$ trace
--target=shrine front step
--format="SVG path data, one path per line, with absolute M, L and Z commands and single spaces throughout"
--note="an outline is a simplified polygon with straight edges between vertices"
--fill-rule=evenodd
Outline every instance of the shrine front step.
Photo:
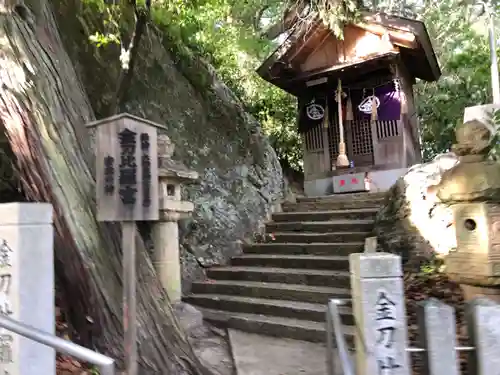
M 364 242 L 365 239 L 371 235 L 371 232 L 356 232 L 346 232 L 324 233 L 287 232 L 276 232 L 270 233 L 272 243 L 309 243 L 307 244 L 316 243 L 339 243 L 344 242 L 348 243 L 357 242 Z
M 281 205 L 283 212 L 310 212 L 317 211 L 338 210 L 342 210 L 370 208 L 379 208 L 383 205 L 383 200 L 382 199 L 378 200 L 361 201 L 329 202 L 312 202 L 294 203 L 286 202 Z
M 378 208 L 359 208 L 355 209 L 344 209 L 320 211 L 306 211 L 302 212 L 298 211 L 284 212 L 276 213 L 272 215 L 272 220 L 275 222 L 321 222 L 338 220 L 359 219 L 369 219 L 373 220 L 379 210 Z
M 354 193 L 334 194 L 323 196 L 308 197 L 304 196 L 296 196 L 296 203 L 325 202 L 342 202 L 365 201 L 380 200 L 385 199 L 387 193 L 383 192 L 374 193 L 364 192 Z
M 273 254 L 296 255 L 302 254 L 305 255 L 316 255 L 320 256 L 325 255 L 330 255 L 347 256 L 352 253 L 363 252 L 364 248 L 364 241 L 352 242 L 308 243 L 295 243 L 271 241 L 266 243 L 258 243 L 243 245 L 243 253 L 248 254 Z
M 226 312 L 219 310 L 215 310 L 200 308 L 206 320 L 217 326 L 238 329 L 246 332 L 253 333 L 262 334 L 275 337 L 286 338 L 314 342 L 325 343 L 326 334 L 325 327 L 325 323 L 305 320 L 253 314 Z M 354 338 L 355 330 L 353 326 L 345 325 L 343 329 L 347 343 L 350 348 L 354 348 Z
M 230 267 L 212 267 L 207 270 L 207 275 L 210 279 L 219 280 L 259 281 L 265 283 L 279 283 L 298 284 L 316 286 L 327 286 L 341 288 L 350 288 L 350 276 L 349 271 L 309 270 L 285 268 L 255 267 L 249 267 L 234 266 Z
M 333 221 L 301 222 L 271 222 L 266 224 L 266 233 L 271 233 L 278 232 L 282 233 L 289 232 L 300 232 L 319 233 L 323 234 L 327 233 L 346 232 L 370 232 L 373 228 L 374 220 L 331 220 Z
M 192 285 L 192 294 L 208 294 L 229 295 L 245 297 L 262 298 L 324 304 L 325 306 L 331 297 L 340 298 L 347 300 L 351 298 L 351 293 L 349 288 L 341 288 L 295 284 L 273 283 L 265 283 L 253 281 L 217 280 L 209 280 L 211 281 L 195 282 Z
M 342 271 L 349 268 L 349 258 L 346 256 L 326 255 L 328 256 L 312 255 L 294 255 L 272 254 L 244 254 L 231 259 L 231 265 L 249 267 L 269 267 L 318 270 L 338 270 Z
M 298 197 L 295 202 L 285 202 L 281 205 L 284 212 L 309 212 L 314 211 L 337 210 L 372 208 L 379 208 L 383 203 L 385 198 L 385 194 L 374 193 L 370 194 L 348 194 L 320 197 Z

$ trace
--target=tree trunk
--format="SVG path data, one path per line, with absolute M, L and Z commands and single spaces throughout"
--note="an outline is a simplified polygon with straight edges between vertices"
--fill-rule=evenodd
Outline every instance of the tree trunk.
M 45 0 L 39 0 L 37 14 L 1 11 L 0 16 L 1 43 L 0 48 L 0 77 L 2 84 L 0 88 L 0 117 L 16 160 L 18 175 L 28 200 L 53 203 L 54 212 L 56 272 L 69 306 L 72 325 L 79 334 L 79 341 L 88 346 L 97 348 L 122 362 L 123 358 L 123 329 L 121 319 L 122 288 L 120 235 L 116 226 L 97 222 L 96 215 L 93 147 L 91 134 L 85 129 L 85 124 L 93 119 L 93 112 L 68 56 L 62 46 L 51 9 Z M 140 374 L 210 374 L 196 358 L 179 325 L 159 283 L 143 243 L 137 235 L 138 314 Z

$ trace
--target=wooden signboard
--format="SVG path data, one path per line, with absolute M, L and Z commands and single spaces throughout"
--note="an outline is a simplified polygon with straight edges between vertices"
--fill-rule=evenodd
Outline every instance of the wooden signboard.
M 121 222 L 122 232 L 123 274 L 123 322 L 125 334 L 124 341 L 126 368 L 126 375 L 137 375 L 138 369 L 136 290 L 136 221 L 155 221 L 159 219 L 159 197 L 157 132 L 162 126 L 152 122 L 129 114 L 124 113 L 88 124 L 88 128 L 96 127 L 96 176 L 97 220 L 104 222 Z
M 96 128 L 96 184 L 97 206 L 97 219 L 104 222 L 141 221 L 159 220 L 159 200 L 157 142 L 157 130 L 164 127 L 150 121 L 124 113 L 91 123 L 86 126 Z

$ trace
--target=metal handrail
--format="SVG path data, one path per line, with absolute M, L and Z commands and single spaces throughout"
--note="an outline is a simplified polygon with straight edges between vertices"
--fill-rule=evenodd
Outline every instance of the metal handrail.
M 61 353 L 72 356 L 80 360 L 91 363 L 99 367 L 99 371 L 100 375 L 115 375 L 115 361 L 111 358 L 103 355 L 64 339 L 58 337 L 12 319 L 0 314 L 0 327 L 29 339 L 50 347 Z
M 338 353 L 338 357 L 343 375 L 355 375 L 354 368 L 342 328 L 341 317 L 340 318 L 339 306 L 346 304 L 346 301 L 341 299 L 329 299 L 326 315 L 327 353 L 327 375 L 334 375 L 335 367 L 334 350 L 336 349 Z
M 327 375 L 337 375 L 335 372 L 335 351 L 337 351 L 340 364 L 340 369 L 343 375 L 355 375 L 355 371 L 342 328 L 341 315 L 339 310 L 339 306 L 346 305 L 349 300 L 345 299 L 330 299 L 327 306 L 326 317 L 326 326 L 327 360 Z M 419 353 L 426 352 L 426 349 L 417 347 L 406 347 L 404 351 L 412 353 Z M 456 346 L 455 350 L 459 352 L 470 352 L 475 350 L 475 347 L 471 346 Z

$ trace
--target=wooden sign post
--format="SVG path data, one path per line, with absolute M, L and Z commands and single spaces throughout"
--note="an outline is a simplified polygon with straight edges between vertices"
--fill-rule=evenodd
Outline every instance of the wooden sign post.
M 123 306 L 124 344 L 127 375 L 137 375 L 138 369 L 136 305 L 136 258 L 135 249 L 136 221 L 159 221 L 159 197 L 158 174 L 157 139 L 157 129 L 164 126 L 124 113 L 88 124 L 89 128 L 96 127 L 96 175 L 97 219 L 102 222 L 121 222 L 122 231 L 123 273 Z

